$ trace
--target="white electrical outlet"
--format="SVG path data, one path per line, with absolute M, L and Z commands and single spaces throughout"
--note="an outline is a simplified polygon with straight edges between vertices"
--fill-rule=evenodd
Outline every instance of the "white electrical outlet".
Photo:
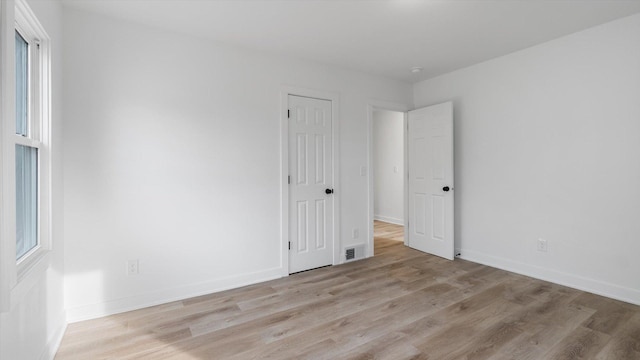
M 548 245 L 547 240 L 540 238 L 539 237 L 537 244 L 537 250 L 540 252 L 548 252 Z
M 354 228 L 352 234 L 352 238 L 354 239 L 358 239 L 359 237 L 359 230 L 356 228 Z
M 136 260 L 129 260 L 127 263 L 127 274 L 128 276 L 137 275 L 139 274 L 139 262 L 136 258 Z
M 367 174 L 367 167 L 365 166 L 361 166 L 360 169 L 360 175 L 362 176 L 366 176 Z

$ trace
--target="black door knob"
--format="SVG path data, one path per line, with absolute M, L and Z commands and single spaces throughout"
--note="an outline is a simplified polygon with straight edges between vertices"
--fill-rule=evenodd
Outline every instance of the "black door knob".
M 334 192 L 333 189 L 326 189 L 325 192 L 327 194 L 332 194 Z
M 446 192 L 447 192 L 451 189 L 447 186 L 444 186 L 442 190 Z

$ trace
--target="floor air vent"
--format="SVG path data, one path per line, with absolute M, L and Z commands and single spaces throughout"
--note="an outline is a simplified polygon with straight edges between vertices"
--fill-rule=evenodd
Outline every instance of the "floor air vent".
M 364 258 L 364 245 L 359 245 L 348 248 L 345 249 L 345 260 L 348 261 L 356 260 Z
M 350 249 L 346 249 L 346 260 L 350 260 L 355 259 L 355 249 L 353 248 L 348 248 Z

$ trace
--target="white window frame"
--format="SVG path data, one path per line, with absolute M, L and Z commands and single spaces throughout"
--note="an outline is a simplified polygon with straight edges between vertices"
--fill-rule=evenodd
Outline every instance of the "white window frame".
M 0 135 L 2 139 L 1 157 L 0 218 L 1 233 L 0 242 L 0 270 L 4 274 L 0 278 L 0 311 L 7 311 L 17 298 L 21 298 L 44 273 L 50 265 L 51 235 L 51 179 L 50 175 L 51 157 L 50 145 L 51 103 L 51 65 L 50 38 L 25 0 L 3 1 L 0 10 L 0 75 L 3 79 L 3 85 L 0 93 L 3 111 Z M 16 145 L 24 145 L 38 149 L 38 245 L 20 258 L 16 260 L 16 193 L 15 150 Z M 15 35 L 16 29 L 29 44 L 29 130 L 27 137 L 16 134 L 15 83 Z

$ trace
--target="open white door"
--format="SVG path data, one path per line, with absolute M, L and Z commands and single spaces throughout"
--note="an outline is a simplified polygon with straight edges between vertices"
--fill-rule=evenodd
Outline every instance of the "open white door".
M 453 102 L 447 102 L 411 111 L 408 114 L 408 172 L 409 176 L 408 205 L 408 245 L 413 248 L 448 259 L 453 260 L 454 256 L 454 212 L 453 175 Z
M 333 211 L 334 205 L 333 184 L 332 137 L 332 101 L 289 95 L 288 99 L 289 117 L 289 169 L 290 173 L 289 196 L 289 237 L 290 241 L 289 258 L 289 272 L 293 273 L 333 264 Z

